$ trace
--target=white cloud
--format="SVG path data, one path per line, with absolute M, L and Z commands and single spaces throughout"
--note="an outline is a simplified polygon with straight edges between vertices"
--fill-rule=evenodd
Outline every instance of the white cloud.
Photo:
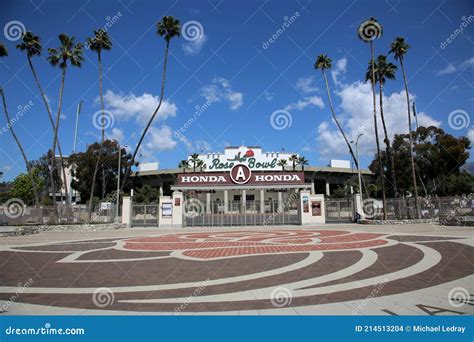
M 338 86 L 343 86 L 342 80 L 340 80 L 340 78 L 344 79 L 344 74 L 346 73 L 347 65 L 347 59 L 345 58 L 340 58 L 335 64 L 331 71 L 331 75 L 334 83 Z
M 274 99 L 274 95 L 276 94 L 273 93 L 268 91 L 264 91 L 263 95 L 266 100 L 268 101 L 272 101 Z
M 314 76 L 311 76 L 307 77 L 302 77 L 298 78 L 296 85 L 297 89 L 299 89 L 302 93 L 307 94 L 319 91 L 319 88 L 314 85 L 315 81 L 315 77 Z
M 314 95 L 316 96 L 312 96 L 303 98 L 303 100 L 299 100 L 298 102 L 292 103 L 283 108 L 285 110 L 289 111 L 294 110 L 302 110 L 309 106 L 314 106 L 318 107 L 322 110 L 324 108 L 324 104 L 320 96 Z
M 147 122 L 159 103 L 159 97 L 147 93 L 137 96 L 131 93 L 126 95 L 117 94 L 110 90 L 108 90 L 104 95 L 105 108 L 110 111 L 114 116 L 116 120 L 128 120 L 132 118 L 136 119 L 139 122 L 143 123 Z M 175 117 L 177 110 L 177 106 L 173 103 L 164 99 L 155 119 L 156 120 L 164 120 L 170 117 Z
M 376 152 L 375 135 L 373 124 L 373 108 L 371 87 L 369 83 L 363 83 L 358 81 L 349 85 L 345 85 L 340 91 L 336 93 L 342 101 L 336 110 L 340 122 L 349 141 L 356 139 L 360 132 L 365 135 L 360 139 L 359 147 L 361 155 L 372 155 Z M 408 129 L 406 101 L 406 96 L 404 90 L 397 93 L 385 94 L 383 99 L 384 105 L 384 115 L 389 136 L 392 141 L 394 134 L 406 133 Z M 344 157 L 349 158 L 348 149 L 336 125 L 331 121 L 322 122 L 318 128 L 317 141 L 320 147 L 321 156 L 325 158 L 340 157 Z M 431 125 L 438 126 L 442 123 L 430 117 L 427 113 L 419 112 L 418 117 L 419 125 Z M 381 148 L 384 149 L 383 138 L 384 134 L 380 116 L 379 108 L 377 107 L 377 115 L 379 138 Z M 410 93 L 410 98 L 415 100 L 415 95 Z M 377 105 L 378 107 L 378 94 L 377 96 Z
M 468 130 L 467 137 L 471 142 L 471 144 L 474 144 L 474 128 L 471 128 Z
M 460 71 L 462 71 L 468 68 L 473 67 L 474 67 L 474 56 L 460 63 L 450 63 L 444 68 L 438 71 L 437 74 L 438 76 L 441 75 L 451 74 Z
M 212 80 L 211 84 L 206 85 L 200 89 L 200 95 L 206 99 L 210 103 L 225 101 L 229 102 L 229 108 L 232 110 L 236 110 L 240 108 L 243 104 L 243 93 L 239 92 L 233 90 L 231 85 L 227 79 L 221 77 L 217 77 Z
M 124 134 L 122 130 L 118 128 L 114 127 L 110 130 L 112 131 L 109 133 L 106 132 L 107 139 L 112 140 L 116 140 L 120 143 L 123 142 L 124 138 Z
M 197 40 L 184 43 L 182 45 L 183 52 L 188 55 L 194 55 L 199 54 L 207 40 L 207 38 L 204 33 L 197 39 Z

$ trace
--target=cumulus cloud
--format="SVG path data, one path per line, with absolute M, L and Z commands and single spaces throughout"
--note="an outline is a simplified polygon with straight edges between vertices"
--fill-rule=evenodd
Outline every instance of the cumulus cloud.
M 118 128 L 114 127 L 113 127 L 109 133 L 106 132 L 107 139 L 112 140 L 116 140 L 120 143 L 123 142 L 124 138 L 124 134 L 122 130 Z
M 467 137 L 471 142 L 471 144 L 474 144 L 474 128 L 471 128 L 468 130 Z
M 302 110 L 306 108 L 307 107 L 315 106 L 323 110 L 324 106 L 323 100 L 319 96 L 315 95 L 315 96 L 306 97 L 301 100 L 298 101 L 290 104 L 285 107 L 284 106 L 284 110 L 290 111 L 293 110 Z
M 141 123 L 147 122 L 150 116 L 156 108 L 159 102 L 159 97 L 151 94 L 145 93 L 139 96 L 131 93 L 126 95 L 115 93 L 109 89 L 104 95 L 104 100 L 106 109 L 112 112 L 116 120 L 125 120 L 134 119 Z M 164 120 L 170 117 L 175 117 L 177 110 L 177 106 L 170 101 L 164 100 L 156 116 L 156 120 Z
M 369 83 L 363 83 L 358 81 L 343 87 L 336 93 L 341 101 L 337 109 L 338 118 L 349 140 L 355 140 L 361 132 L 365 135 L 360 139 L 359 148 L 361 154 L 370 155 L 374 154 L 376 150 L 375 135 L 373 124 L 373 111 L 371 87 Z M 406 101 L 406 96 L 404 91 L 384 95 L 384 115 L 390 139 L 393 139 L 394 134 L 406 133 L 408 129 Z M 348 154 L 347 147 L 336 125 L 331 121 L 322 122 L 318 128 L 317 141 L 321 147 L 321 156 L 326 158 L 336 156 L 348 158 Z M 440 126 L 441 122 L 434 119 L 423 111 L 418 114 L 419 125 L 429 125 Z M 384 134 L 379 111 L 377 106 L 377 113 L 378 129 L 381 148 L 384 148 L 383 139 Z M 415 100 L 415 95 L 410 93 L 410 98 Z
M 336 86 L 343 86 L 342 80 L 344 77 L 345 72 L 346 74 L 347 64 L 347 58 L 341 58 L 336 62 L 331 71 L 331 74 L 333 81 Z
M 232 110 L 236 110 L 240 108 L 243 104 L 243 93 L 239 92 L 233 90 L 231 84 L 227 79 L 221 77 L 217 77 L 212 80 L 211 84 L 206 85 L 201 88 L 200 91 L 201 96 L 211 103 L 224 101 L 229 102 L 229 108 Z
M 199 54 L 207 40 L 207 38 L 203 32 L 199 37 L 199 38 L 194 41 L 187 42 L 182 44 L 182 48 L 184 53 L 188 55 L 195 55 Z
M 451 74 L 460 71 L 462 71 L 468 68 L 474 67 L 474 56 L 462 62 L 458 63 L 450 63 L 444 68 L 438 71 L 437 74 L 438 76 L 443 75 Z
M 315 81 L 315 76 L 311 76 L 307 77 L 299 77 L 296 83 L 296 88 L 300 90 L 302 93 L 307 94 L 313 93 L 319 91 L 319 88 L 314 85 Z

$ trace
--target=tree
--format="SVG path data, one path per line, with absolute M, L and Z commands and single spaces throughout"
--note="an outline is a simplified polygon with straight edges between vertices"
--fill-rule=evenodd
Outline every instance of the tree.
M 372 87 L 373 103 L 373 114 L 375 135 L 377 151 L 377 154 L 379 161 L 381 180 L 382 193 L 383 209 L 383 219 L 385 220 L 387 217 L 386 196 L 385 189 L 384 174 L 382 166 L 378 131 L 376 111 L 376 104 L 375 81 L 375 60 L 374 45 L 373 41 L 381 36 L 383 32 L 382 26 L 378 22 L 375 18 L 372 17 L 367 20 L 361 23 L 358 29 L 358 34 L 359 38 L 365 42 L 370 44 L 372 71 L 371 83 Z
M 159 102 L 155 110 L 152 114 L 145 128 L 142 133 L 133 153 L 132 158 L 130 165 L 125 174 L 124 181 L 124 185 L 131 171 L 131 166 L 134 164 L 136 156 L 145 136 L 154 120 L 155 117 L 161 107 L 163 101 L 165 85 L 166 75 L 166 71 L 169 48 L 170 42 L 172 38 L 180 36 L 180 22 L 171 16 L 164 16 L 161 21 L 157 22 L 157 33 L 165 39 L 165 50 L 163 66 L 163 72 L 161 86 L 161 90 L 160 95 Z
M 197 168 L 200 160 L 199 157 L 200 156 L 196 153 L 195 153 L 191 155 L 191 159 L 190 161 L 193 165 L 193 172 L 196 172 L 196 166 Z
M 38 173 L 37 169 L 31 169 L 32 176 L 34 180 L 32 183 L 30 176 L 22 173 L 15 178 L 13 182 L 13 186 L 11 190 L 11 197 L 19 199 L 23 201 L 27 205 L 31 205 L 35 203 L 35 199 L 33 189 L 36 187 L 42 188 L 44 186 L 43 182 L 39 176 L 38 178 Z
M 280 159 L 277 163 L 278 166 L 282 167 L 283 172 L 284 171 L 288 161 L 285 159 Z
M 131 155 L 114 140 L 106 140 L 102 146 L 98 141 L 88 146 L 85 152 L 76 153 L 71 155 L 68 161 L 68 166 L 74 167 L 74 178 L 72 182 L 72 188 L 81 193 L 81 202 L 84 203 L 94 197 L 100 198 L 102 192 L 102 177 L 106 178 L 106 186 L 105 190 L 106 196 L 116 190 L 117 175 L 118 167 L 118 158 L 119 156 L 118 149 L 121 148 L 121 180 L 129 165 L 131 157 Z M 91 197 L 91 188 L 92 179 L 91 174 L 94 173 L 98 152 L 101 151 L 104 164 L 108 166 L 105 170 L 104 174 L 97 178 L 97 185 Z M 129 189 L 131 185 L 129 181 L 123 188 Z
M 137 189 L 134 195 L 134 200 L 137 202 L 145 204 L 154 203 L 158 203 L 159 201 L 160 193 L 158 189 L 146 184 L 141 187 Z
M 199 159 L 197 162 L 196 166 L 200 168 L 200 172 L 202 172 L 204 167 L 205 167 L 204 162 L 203 160 Z
M 189 168 L 189 164 L 188 160 L 181 160 L 178 165 L 178 168 L 182 168 L 183 173 L 185 173 L 187 168 Z
M 6 118 L 7 126 L 13 138 L 19 149 L 25 164 L 27 172 L 27 174 L 32 185 L 32 191 L 34 195 L 34 201 L 35 205 L 39 205 L 40 199 L 39 201 L 38 188 L 33 175 L 32 171 L 29 165 L 28 159 L 21 143 L 13 127 L 13 123 L 11 122 L 7 107 L 6 99 L 3 88 L 0 84 L 0 95 L 2 99 L 3 106 L 4 112 Z M 0 43 L 0 57 L 5 57 L 8 55 L 8 51 L 4 45 Z
M 294 154 L 293 154 L 288 158 L 291 163 L 292 161 L 292 167 L 293 171 L 295 171 L 297 163 L 298 163 L 299 159 L 298 155 Z
M 55 157 L 58 135 L 64 88 L 66 72 L 67 71 L 68 63 L 73 66 L 81 68 L 83 58 L 83 43 L 75 43 L 75 36 L 70 37 L 63 33 L 59 35 L 60 45 L 58 48 L 49 48 L 48 51 L 49 55 L 48 60 L 53 67 L 59 66 L 61 70 L 61 81 L 58 105 L 58 109 L 54 126 L 53 143 L 51 161 L 51 169 L 55 170 Z M 52 182 L 53 188 L 53 206 L 55 215 L 57 216 L 56 196 L 55 195 L 54 182 Z M 61 166 L 64 164 L 63 160 L 60 155 Z
M 23 35 L 22 39 L 22 43 L 17 45 L 16 47 L 23 52 L 26 52 L 27 60 L 30 68 L 46 109 L 51 126 L 54 133 L 55 125 L 50 107 L 43 89 L 40 82 L 32 61 L 32 57 L 39 56 L 41 55 L 42 49 L 41 41 L 39 36 L 37 36 L 30 31 L 28 31 Z M 57 137 L 57 145 L 60 158 L 62 172 L 64 181 L 66 178 L 66 174 L 61 146 L 59 139 Z M 50 186 L 53 182 L 54 174 L 54 170 L 53 165 L 51 165 L 49 174 L 50 180 L 46 183 Z M 65 193 L 66 197 L 66 201 L 69 201 L 68 194 L 68 185 L 64 184 Z M 53 191 L 53 197 L 55 192 Z
M 332 103 L 332 99 L 330 93 L 327 77 L 325 72 L 327 69 L 331 69 L 332 65 L 332 60 L 326 55 L 321 54 L 317 58 L 313 67 L 318 70 L 318 68 L 322 72 L 326 87 L 328 99 L 333 118 L 346 144 L 353 159 L 357 169 L 359 169 L 358 159 L 356 158 L 351 145 L 344 131 L 341 126 L 337 117 Z
M 304 171 L 304 167 L 305 165 L 309 165 L 309 161 L 303 156 L 300 156 L 298 160 L 298 164 L 301 165 L 302 171 Z
M 413 144 L 412 129 L 410 107 L 410 100 L 407 80 L 405 71 L 404 66 L 404 58 L 407 53 L 410 46 L 405 41 L 404 37 L 398 37 L 392 42 L 389 53 L 394 53 L 395 59 L 399 61 L 401 68 L 404 82 L 407 104 L 408 125 L 409 130 L 408 131 L 410 145 L 410 149 L 411 169 L 414 192 L 415 202 L 417 217 L 418 219 L 420 216 L 420 210 L 418 198 L 417 185 L 416 175 L 415 168 L 415 158 L 413 152 Z
M 94 37 L 87 39 L 87 44 L 91 50 L 97 52 L 98 62 L 99 91 L 101 107 L 101 144 L 104 144 L 105 134 L 104 102 L 103 96 L 102 75 L 102 61 L 101 56 L 102 50 L 110 50 L 112 46 L 112 43 L 106 31 L 102 29 L 98 29 L 100 30 L 94 31 Z M 91 197 L 94 192 L 97 174 L 101 158 L 101 154 L 99 150 L 97 158 L 95 169 L 93 173 L 93 178 L 91 187 Z M 101 198 L 105 198 L 105 184 L 102 184 L 102 194 Z M 92 203 L 92 198 L 90 198 L 89 204 L 89 216 L 91 215 Z M 102 162 L 102 173 L 104 173 L 104 165 Z M 104 183 L 106 178 L 102 175 L 102 180 Z
M 390 143 L 390 141 L 386 125 L 383 107 L 383 87 L 387 79 L 391 80 L 395 79 L 395 75 L 397 68 L 393 63 L 387 61 L 387 57 L 383 55 L 379 55 L 374 65 L 375 67 L 375 82 L 379 84 L 379 103 L 381 119 L 384 132 L 384 142 L 386 146 L 386 150 L 390 165 L 389 169 L 391 174 L 393 191 L 394 196 L 398 198 L 397 181 L 396 183 L 395 167 L 392 153 Z M 368 67 L 365 78 L 366 81 L 372 81 L 372 67 L 373 61 L 371 60 Z
M 40 179 L 42 181 L 43 187 L 40 191 L 41 203 L 45 203 L 47 197 L 49 200 L 49 191 L 52 187 L 51 183 L 51 179 L 50 164 L 52 152 L 50 149 L 49 151 L 36 160 L 29 161 L 30 168 L 37 170 L 37 175 Z M 62 180 L 60 174 L 56 168 L 52 173 L 53 179 L 55 183 L 55 188 L 58 189 L 62 187 Z

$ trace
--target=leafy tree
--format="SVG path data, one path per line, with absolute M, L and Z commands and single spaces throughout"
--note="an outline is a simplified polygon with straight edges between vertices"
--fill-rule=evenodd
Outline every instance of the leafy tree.
M 134 201 L 146 204 L 153 203 L 158 203 L 160 195 L 160 193 L 158 189 L 146 184 L 136 190 L 134 196 Z
M 30 177 L 26 174 L 22 173 L 16 177 L 13 181 L 13 186 L 11 190 L 11 197 L 20 199 L 27 205 L 31 205 L 35 202 L 34 193 L 33 191 L 34 187 Z M 40 187 L 40 188 L 44 186 L 42 179 L 38 175 L 38 169 L 32 169 L 31 171 L 33 179 L 35 184 Z
M 81 193 L 81 202 L 84 203 L 91 198 L 91 189 L 92 179 L 91 175 L 94 173 L 98 153 L 102 153 L 102 160 L 105 166 L 103 175 L 105 178 L 105 182 L 102 182 L 102 175 L 99 175 L 97 184 L 100 185 L 95 188 L 93 196 L 100 198 L 102 193 L 102 184 L 105 184 L 105 194 L 111 194 L 116 189 L 118 162 L 118 152 L 119 144 L 114 140 L 105 140 L 103 145 L 97 142 L 89 146 L 85 152 L 81 152 L 71 155 L 67 163 L 74 168 L 74 178 L 72 182 L 72 188 Z M 129 167 L 131 156 L 122 147 L 121 158 L 121 180 L 128 166 Z M 130 188 L 130 182 L 124 187 Z
M 50 149 L 46 154 L 42 155 L 39 159 L 35 160 L 29 162 L 31 168 L 37 169 L 37 176 L 42 180 L 43 187 L 39 189 L 43 198 L 42 201 L 42 205 L 44 202 L 44 198 L 47 197 L 49 198 L 49 193 L 52 188 L 51 184 L 50 169 L 50 164 L 52 151 Z M 59 190 L 62 186 L 62 181 L 57 168 L 52 173 L 55 184 L 54 188 Z M 62 177 L 65 177 L 64 173 Z

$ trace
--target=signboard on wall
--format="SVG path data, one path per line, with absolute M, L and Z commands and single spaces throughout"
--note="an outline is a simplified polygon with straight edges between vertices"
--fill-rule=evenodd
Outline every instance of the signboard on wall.
M 167 218 L 172 217 L 172 203 L 166 202 L 167 203 L 162 203 L 162 216 L 163 218 Z
M 321 201 L 311 201 L 312 216 L 321 216 Z

